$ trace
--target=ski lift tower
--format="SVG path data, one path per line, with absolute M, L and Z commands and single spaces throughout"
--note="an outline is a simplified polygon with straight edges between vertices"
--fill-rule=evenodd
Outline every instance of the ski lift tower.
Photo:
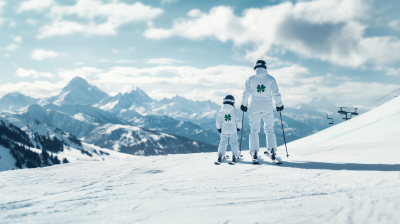
M 357 110 L 359 108 L 354 108 L 354 112 L 349 110 L 352 110 L 352 108 L 342 107 L 338 107 L 341 109 L 338 112 L 340 115 L 341 113 L 342 119 L 346 120 L 346 121 L 351 119 L 353 115 L 358 115 Z

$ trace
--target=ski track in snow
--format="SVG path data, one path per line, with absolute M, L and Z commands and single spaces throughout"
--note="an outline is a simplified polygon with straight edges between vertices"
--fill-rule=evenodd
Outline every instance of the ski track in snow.
M 283 165 L 274 165 L 264 156 L 260 156 L 260 165 L 252 165 L 248 151 L 243 152 L 244 158 L 235 165 L 228 165 L 229 160 L 224 161 L 221 165 L 213 165 L 217 153 L 209 153 L 140 157 L 128 160 L 116 161 L 81 162 L 41 168 L 6 171 L 0 173 L 0 223 L 222 223 L 391 223 L 400 223 L 400 152 L 398 148 L 400 140 L 374 143 L 363 143 L 331 146 L 300 148 L 291 149 L 290 160 L 284 157 L 284 149 L 280 148 L 278 155 L 283 157 Z

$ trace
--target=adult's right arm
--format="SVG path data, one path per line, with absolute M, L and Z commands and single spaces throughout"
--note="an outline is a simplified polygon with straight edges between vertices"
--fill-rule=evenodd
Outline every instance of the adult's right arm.
M 251 90 L 250 81 L 248 78 L 245 83 L 244 89 L 242 95 L 242 105 L 247 106 L 248 104 L 248 100 L 251 95 Z
M 279 93 L 279 89 L 275 80 L 274 80 L 271 85 L 271 90 L 272 96 L 273 96 L 277 107 L 279 107 L 283 106 L 283 105 L 280 92 Z

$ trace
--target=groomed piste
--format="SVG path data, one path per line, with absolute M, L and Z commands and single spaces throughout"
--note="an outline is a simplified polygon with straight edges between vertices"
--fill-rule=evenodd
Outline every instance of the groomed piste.
M 214 165 L 217 153 L 208 153 L 142 157 L 136 156 L 129 160 L 115 161 L 81 162 L 41 168 L 0 172 L 0 223 L 231 223 L 400 223 L 400 110 L 400 96 L 369 112 L 310 136 L 288 144 L 290 157 L 286 159 L 284 146 L 279 148 L 278 155 L 282 161 L 282 165 L 273 165 L 267 157 L 260 157 L 260 165 L 252 165 L 250 156 L 247 151 L 242 152 L 245 157 L 234 166 L 227 165 L 227 161 L 218 166 Z

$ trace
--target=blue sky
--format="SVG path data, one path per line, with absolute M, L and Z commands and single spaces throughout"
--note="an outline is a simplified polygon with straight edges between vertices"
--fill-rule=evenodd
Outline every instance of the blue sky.
M 276 77 L 286 105 L 292 106 L 325 95 L 338 105 L 361 107 L 400 87 L 400 48 L 400 1 L 321 0 L 311 1 L 192 1 L 170 0 L 145 1 L 103 0 L 32 0 L 22 1 L 0 0 L 0 97 L 10 92 L 18 91 L 26 95 L 38 98 L 57 94 L 73 76 L 81 76 L 104 91 L 112 95 L 136 86 L 146 91 L 152 98 L 160 99 L 178 94 L 193 100 L 211 100 L 219 103 L 226 94 L 233 94 L 238 102 L 246 78 L 252 74 L 252 65 L 257 58 L 266 60 L 270 74 Z

